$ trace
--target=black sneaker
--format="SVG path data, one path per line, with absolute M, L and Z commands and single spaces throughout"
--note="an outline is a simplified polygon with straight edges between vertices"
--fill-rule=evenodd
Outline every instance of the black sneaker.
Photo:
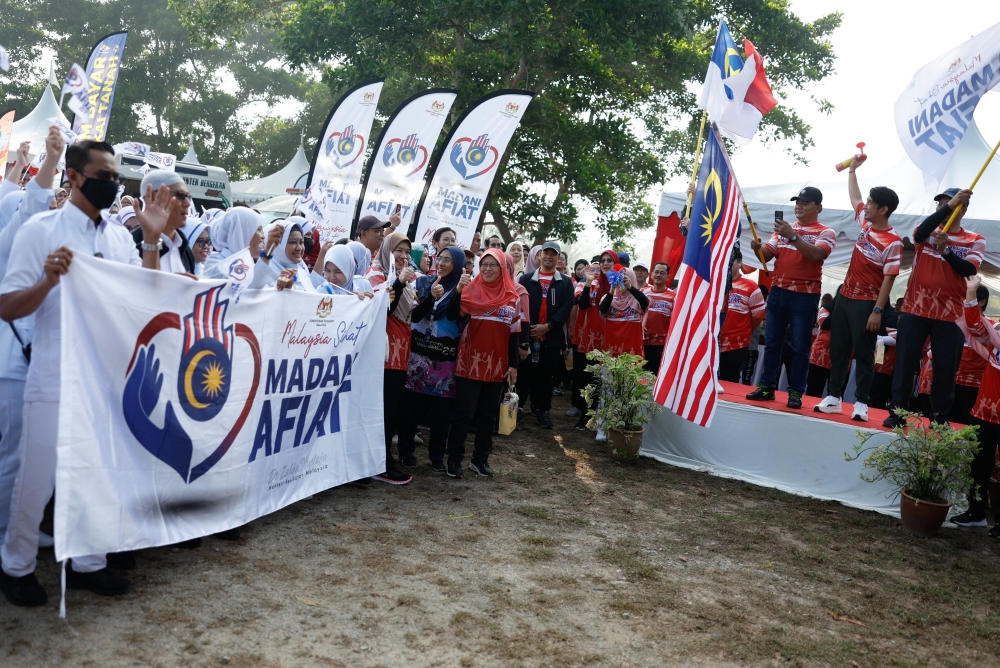
M 447 468 L 442 460 L 432 460 L 430 463 L 432 470 L 438 473 L 447 473 Z
M 590 419 L 585 415 L 581 415 L 574 427 L 576 430 L 585 431 L 589 428 L 587 426 Z
M 107 568 L 88 573 L 80 573 L 73 570 L 72 565 L 72 559 L 66 569 L 66 580 L 68 589 L 91 591 L 102 596 L 113 596 L 125 594 L 131 588 L 131 581 L 113 573 Z
M 480 476 L 487 477 L 491 477 L 495 474 L 493 470 L 486 461 L 478 461 L 474 459 L 470 461 L 470 469 L 472 470 Z
M 117 570 L 134 570 L 137 566 L 134 552 L 130 551 L 125 551 L 116 553 L 109 553 L 106 555 L 107 563 L 107 567 Z
M 553 423 L 552 423 L 549 411 L 541 411 L 538 415 L 538 422 L 539 426 L 543 429 L 553 429 Z
M 967 511 L 959 515 L 957 515 L 949 519 L 950 522 L 961 527 L 984 527 L 988 525 L 985 515 L 985 513 L 974 513 L 970 510 Z
M 1000 521 L 991 528 L 987 535 L 992 538 L 1000 539 Z
M 458 460 L 449 459 L 447 466 L 447 476 L 454 478 L 461 478 L 463 475 L 463 470 L 460 461 Z
M 530 409 L 530 412 L 536 417 L 540 415 L 541 411 L 533 405 Z
M 212 537 L 223 540 L 230 541 L 235 541 L 241 538 L 241 532 L 239 527 L 234 528 L 213 534 Z
M 412 476 L 395 469 L 392 469 L 381 474 L 375 475 L 373 479 L 386 483 L 394 485 L 405 485 L 413 480 Z
M 775 395 L 774 390 L 762 385 L 759 385 L 756 390 L 746 395 L 746 398 L 751 400 L 766 401 L 771 401 L 775 400 Z
M 798 391 L 789 389 L 788 392 L 788 396 L 787 407 L 792 408 L 798 409 L 802 407 L 802 393 Z
M 0 570 L 0 589 L 7 601 L 16 606 L 23 607 L 38 607 L 46 604 L 48 600 L 46 591 L 39 583 L 34 573 L 19 577 L 11 576 Z
M 888 417 L 883 421 L 882 426 L 887 428 L 904 427 L 906 422 L 903 419 L 896 415 L 894 411 L 890 410 Z
M 400 464 L 405 467 L 411 469 L 417 467 L 418 463 L 416 457 L 411 455 L 407 457 L 400 457 Z

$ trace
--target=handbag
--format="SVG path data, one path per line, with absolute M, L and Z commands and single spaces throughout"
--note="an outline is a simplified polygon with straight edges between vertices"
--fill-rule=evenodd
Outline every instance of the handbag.
M 500 406 L 498 425 L 498 433 L 502 435 L 509 435 L 516 429 L 519 398 L 517 394 L 515 386 L 509 386 L 509 391 L 505 392 L 502 400 Z
M 31 358 L 31 342 L 25 345 L 19 333 L 13 323 L 9 321 L 9 325 L 20 345 L 22 350 L 22 353 L 25 357 L 27 362 L 30 364 Z

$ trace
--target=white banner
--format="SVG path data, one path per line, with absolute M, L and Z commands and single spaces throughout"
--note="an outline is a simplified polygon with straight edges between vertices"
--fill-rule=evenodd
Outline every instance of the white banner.
M 457 91 L 449 89 L 433 89 L 416 94 L 400 106 L 386 124 L 369 164 L 356 220 L 371 214 L 384 221 L 400 206 L 401 229 L 406 231 L 412 218 L 413 209 L 423 190 L 423 179 L 442 128 L 457 95 Z
M 74 63 L 71 67 L 61 91 L 63 95 L 69 94 L 69 99 L 67 103 L 71 110 L 78 115 L 85 115 L 89 112 L 90 104 L 87 95 L 90 84 L 89 77 L 85 69 L 78 64 Z
M 415 239 L 416 243 L 428 243 L 438 227 L 450 227 L 455 231 L 458 244 L 465 247 L 470 246 L 500 162 L 533 94 L 521 91 L 502 91 L 485 96 L 468 108 L 450 132 L 432 173 L 430 183 L 418 212 L 418 225 Z
M 322 241 L 345 236 L 351 227 L 360 190 L 365 156 L 371 142 L 370 134 L 383 82 L 376 81 L 358 85 L 346 93 L 333 108 L 318 142 L 309 179 L 309 185 L 314 191 L 321 190 L 324 197 L 315 196 L 317 201 L 323 201 L 325 210 L 324 222 L 316 222 Z M 345 229 L 343 233 L 336 232 L 335 228 Z
M 63 333 L 55 524 L 57 559 L 168 544 L 233 528 L 325 489 L 385 470 L 382 388 L 387 292 L 379 290 L 375 299 L 275 290 L 247 290 L 234 305 L 224 281 L 198 280 L 111 263 L 77 253 L 71 271 L 61 280 Z
M 167 171 L 174 171 L 176 162 L 176 157 L 171 154 L 157 152 L 151 151 L 147 151 L 143 157 L 143 162 L 148 165 Z
M 898 136 L 909 157 L 924 173 L 925 188 L 929 191 L 936 190 L 949 165 L 983 95 L 998 84 L 1000 71 L 1000 24 L 997 24 L 939 57 L 919 70 L 895 103 L 895 116 Z M 967 184 L 951 184 L 965 188 Z

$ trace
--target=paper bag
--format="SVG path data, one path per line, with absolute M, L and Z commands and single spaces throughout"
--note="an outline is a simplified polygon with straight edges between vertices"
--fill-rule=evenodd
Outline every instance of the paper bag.
M 498 425 L 498 433 L 502 435 L 509 435 L 515 430 L 517 423 L 518 404 L 519 398 L 515 391 L 515 387 L 510 387 L 510 390 L 504 394 L 500 407 Z

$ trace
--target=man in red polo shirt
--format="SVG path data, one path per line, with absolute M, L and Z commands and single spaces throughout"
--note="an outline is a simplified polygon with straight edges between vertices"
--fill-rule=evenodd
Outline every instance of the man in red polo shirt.
M 822 208 L 822 192 L 814 187 L 806 187 L 790 199 L 795 202 L 796 223 L 790 224 L 783 219 L 776 220 L 772 237 L 765 246 L 755 239 L 750 242 L 754 253 L 761 249 L 766 262 L 776 258 L 766 309 L 764 366 L 757 389 L 746 397 L 752 400 L 774 400 L 781 367 L 782 350 L 787 329 L 793 354 L 789 383 L 787 406 L 801 409 L 801 397 L 806 388 L 813 326 L 815 321 L 821 289 L 823 263 L 836 246 L 836 233 L 831 229 L 817 221 Z
M 765 300 L 757 284 L 742 275 L 742 255 L 735 248 L 731 265 L 732 287 L 727 298 L 727 314 L 719 335 L 720 354 L 719 371 L 719 379 L 736 383 L 740 383 L 740 375 L 748 357 L 752 333 L 764 318 L 765 312 Z
M 851 367 L 851 352 L 856 360 L 856 391 L 852 420 L 867 421 L 869 399 L 874 377 L 875 348 L 883 311 L 888 301 L 899 268 L 903 247 L 902 240 L 889 223 L 888 218 L 898 206 L 899 199 L 895 192 L 884 186 L 871 188 L 866 202 L 863 198 L 855 172 L 868 156 L 857 156 L 850 165 L 848 177 L 849 194 L 860 230 L 845 280 L 834 302 L 830 319 L 829 349 L 830 363 L 828 395 L 814 409 L 819 412 L 841 414 L 841 403 Z
M 912 388 L 912 379 L 923 351 L 924 342 L 930 337 L 934 368 L 934 377 L 930 395 L 933 421 L 947 423 L 954 398 L 955 380 L 965 336 L 956 321 L 964 316 L 964 301 L 967 285 L 966 278 L 977 273 L 985 251 L 985 241 L 982 236 L 963 229 L 960 225 L 973 191 L 950 188 L 935 197 L 938 209 L 914 229 L 912 237 L 915 249 L 912 273 L 909 280 L 898 324 L 896 366 L 894 371 L 891 409 L 905 407 Z M 887 427 L 901 425 L 902 421 L 893 410 L 883 424 Z M 947 234 L 941 228 L 957 208 L 959 214 Z
M 676 293 L 667 286 L 666 281 L 669 276 L 669 266 L 664 262 L 656 262 L 653 266 L 651 277 L 652 283 L 644 288 L 643 292 L 649 300 L 649 305 L 643 320 L 645 367 L 655 375 L 658 374 L 669 326 Z

